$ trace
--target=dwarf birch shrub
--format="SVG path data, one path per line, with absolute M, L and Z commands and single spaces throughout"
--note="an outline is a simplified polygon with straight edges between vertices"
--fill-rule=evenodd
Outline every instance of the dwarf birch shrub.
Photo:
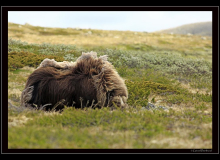
M 8 69 L 12 71 L 16 70 L 25 66 L 33 67 L 37 67 L 45 58 L 54 59 L 57 61 L 64 61 L 63 57 L 48 55 L 37 55 L 33 53 L 27 52 L 19 52 L 13 51 L 15 52 L 8 52 Z
M 67 61 L 76 61 L 77 58 L 73 56 L 75 55 L 71 54 L 66 54 L 63 58 Z
M 151 93 L 155 93 L 161 95 L 165 95 L 180 94 L 180 90 L 178 86 L 172 86 L 168 84 L 157 83 L 155 82 L 143 80 L 141 81 L 136 81 L 126 80 L 125 82 L 128 89 L 129 96 L 128 100 L 128 104 L 130 105 L 139 106 L 147 106 L 148 102 L 148 97 Z
M 109 61 L 112 62 L 115 67 L 119 67 L 124 66 L 131 68 L 151 68 L 160 71 L 172 74 L 181 75 L 193 75 L 195 74 L 199 76 L 203 75 L 210 76 L 211 76 L 212 72 L 212 64 L 202 59 L 188 59 L 183 57 L 179 54 L 173 53 L 158 54 L 150 53 L 138 52 L 120 51 L 108 49 L 104 53 L 110 56 Z

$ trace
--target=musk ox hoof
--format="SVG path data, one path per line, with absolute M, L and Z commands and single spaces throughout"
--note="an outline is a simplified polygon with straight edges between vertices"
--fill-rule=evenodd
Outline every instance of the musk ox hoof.
M 84 53 L 74 62 L 57 62 L 53 59 L 44 59 L 37 69 L 28 77 L 25 88 L 21 95 L 21 104 L 24 106 L 32 106 L 38 108 L 38 109 L 51 110 L 55 107 L 57 111 L 61 109 L 65 106 L 69 106 L 73 105 L 77 108 L 88 107 L 95 104 L 101 107 L 106 106 L 111 106 L 116 105 L 124 108 L 127 104 L 126 104 L 128 96 L 127 88 L 123 79 L 119 75 L 111 63 L 107 61 L 107 55 L 97 57 L 97 53 L 92 51 L 93 52 Z

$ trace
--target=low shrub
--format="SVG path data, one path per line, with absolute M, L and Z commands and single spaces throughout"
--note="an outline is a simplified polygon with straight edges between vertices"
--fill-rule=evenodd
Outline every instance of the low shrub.
M 211 79 L 212 71 L 212 63 L 204 60 L 205 59 L 194 59 L 184 58 L 179 52 L 171 51 L 145 50 L 123 50 L 103 48 L 94 48 L 94 50 L 92 48 L 88 49 L 74 46 L 76 45 L 52 44 L 47 43 L 37 44 L 28 44 L 27 42 L 23 42 L 9 38 L 8 43 L 8 51 L 10 52 L 12 51 L 21 52 L 21 51 L 34 53 L 37 54 L 62 56 L 66 60 L 70 61 L 74 61 L 78 57 L 80 56 L 82 52 L 85 52 L 93 50 L 98 53 L 98 56 L 103 55 L 107 55 L 109 56 L 108 60 L 116 67 L 131 68 L 137 68 L 152 69 L 166 73 L 181 76 L 181 75 L 186 76 L 196 75 L 199 76 L 207 76 Z
M 21 68 L 25 66 L 33 67 L 37 67 L 45 58 L 54 59 L 57 61 L 64 61 L 64 59 L 63 57 L 48 55 L 38 55 L 33 53 L 21 51 L 22 52 L 11 51 L 13 52 L 8 52 L 8 69 L 11 71 L 18 70 L 16 69 Z
M 139 106 L 147 106 L 148 102 L 148 96 L 152 93 L 160 94 L 163 95 L 178 94 L 181 92 L 176 88 L 173 86 L 167 84 L 163 84 L 149 81 L 136 81 L 126 80 L 125 82 L 128 89 L 129 96 L 128 100 L 128 104 L 130 105 Z
M 97 52 L 101 54 L 105 54 L 109 56 L 109 61 L 116 67 L 140 68 L 149 69 L 153 69 L 157 71 L 161 71 L 165 73 L 176 75 L 180 75 L 189 76 L 193 75 L 202 76 L 209 76 L 209 78 L 212 74 L 212 63 L 208 62 L 203 59 L 194 59 L 184 58 L 181 54 L 173 52 L 163 52 L 162 50 L 160 54 L 155 51 L 155 54 L 153 51 L 149 52 L 139 51 L 125 51 L 121 50 L 105 49 L 106 50 L 101 50 Z

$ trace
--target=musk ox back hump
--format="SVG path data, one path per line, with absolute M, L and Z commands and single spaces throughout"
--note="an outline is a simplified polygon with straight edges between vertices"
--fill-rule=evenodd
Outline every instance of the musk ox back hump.
M 56 110 L 61 109 L 65 105 L 72 106 L 73 103 L 76 108 L 84 107 L 88 107 L 94 104 L 101 107 L 104 106 L 112 106 L 114 103 L 119 106 L 125 107 L 128 96 L 127 88 L 123 79 L 119 75 L 112 65 L 112 64 L 107 61 L 107 56 L 105 55 L 98 58 L 96 52 L 90 52 L 88 53 L 83 53 L 74 63 L 66 62 L 58 62 L 49 59 L 45 59 L 37 69 L 30 75 L 28 79 L 24 90 L 21 96 L 21 101 L 22 105 L 35 107 L 37 105 L 38 108 L 45 106 L 44 109 L 48 110 L 57 105 Z M 62 100 L 63 100 L 61 104 L 56 104 Z

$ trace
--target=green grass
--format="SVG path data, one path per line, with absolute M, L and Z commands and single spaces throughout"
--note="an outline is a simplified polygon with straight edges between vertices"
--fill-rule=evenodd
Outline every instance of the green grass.
M 211 136 L 210 131 L 206 130 L 202 131 L 202 128 L 198 124 L 202 122 L 211 123 L 211 118 L 208 118 L 203 115 L 190 111 L 184 111 L 184 115 L 172 110 L 168 112 L 160 110 L 156 111 L 141 110 L 140 108 L 129 108 L 128 110 L 118 109 L 112 111 L 107 108 L 99 109 L 91 109 L 89 108 L 84 110 L 72 108 L 66 108 L 62 114 L 50 113 L 43 113 L 40 111 L 29 111 L 25 113 L 19 113 L 24 114 L 29 118 L 33 118 L 23 126 L 15 127 L 9 127 L 9 136 L 8 134 L 9 142 L 9 148 L 85 148 L 152 148 L 154 145 L 147 143 L 160 135 L 167 138 L 172 137 L 176 137 L 185 142 L 181 137 L 185 137 L 193 142 L 193 138 L 200 136 L 204 140 L 211 140 Z M 174 134 L 180 130 L 179 129 L 191 130 L 189 135 Z M 169 148 L 169 145 L 158 147 Z M 180 125 L 184 122 L 186 125 Z M 177 124 L 180 126 L 175 126 Z M 201 133 L 206 133 L 205 135 Z
M 8 75 L 8 98 L 12 104 L 18 107 L 18 110 L 9 108 L 8 113 L 8 148 L 103 148 L 212 148 L 212 62 L 204 57 L 209 57 L 202 47 L 209 49 L 213 47 L 208 43 L 200 44 L 193 39 L 188 51 L 170 47 L 177 42 L 170 40 L 161 39 L 159 34 L 136 33 L 128 32 L 124 33 L 117 31 L 108 32 L 96 30 L 91 30 L 93 34 L 86 36 L 95 37 L 108 37 L 121 36 L 125 39 L 114 45 L 108 44 L 102 45 L 84 44 L 80 45 L 40 43 L 29 43 L 9 38 L 8 43 L 9 66 Z M 28 77 L 45 57 L 50 58 L 54 58 L 58 61 L 75 61 L 81 54 L 81 52 L 92 51 L 98 52 L 98 56 L 103 55 L 109 55 L 108 60 L 114 65 L 120 76 L 124 78 L 129 93 L 128 102 L 129 107 L 125 109 L 116 108 L 113 110 L 109 108 L 95 109 L 87 108 L 81 109 L 77 109 L 67 106 L 62 113 L 37 111 L 33 110 L 25 110 L 20 107 L 20 95 L 23 90 Z M 27 31 L 34 34 L 36 32 L 47 36 L 60 35 L 67 36 L 66 33 L 70 33 L 75 36 L 80 35 L 82 36 L 90 30 L 63 29 L 47 28 L 42 27 L 25 25 L 21 27 L 30 28 Z M 149 37 L 158 44 L 145 43 L 141 42 L 131 44 L 129 39 L 133 35 Z M 149 101 L 158 106 L 165 106 L 168 110 L 159 109 L 153 110 L 144 109 L 147 105 Z M 19 28 L 15 30 L 18 25 L 12 24 L 12 29 L 16 36 L 23 30 Z M 183 41 L 189 37 L 181 37 L 178 42 Z M 116 41 L 121 38 L 115 38 Z M 122 36 L 125 34 L 126 38 Z
M 142 80 L 138 78 L 131 80 L 125 80 L 129 91 L 129 96 L 128 103 L 131 108 L 125 109 L 116 108 L 113 112 L 110 108 L 94 109 L 89 108 L 79 109 L 71 108 L 66 107 L 62 113 L 46 113 L 42 111 L 37 111 L 23 110 L 19 112 L 9 108 L 9 115 L 8 142 L 9 148 L 94 148 L 181 148 L 188 148 L 183 144 L 194 143 L 198 138 L 200 143 L 192 145 L 192 148 L 202 147 L 205 148 L 210 148 L 212 139 L 211 128 L 201 126 L 201 124 L 208 124 L 212 123 L 212 118 L 211 113 L 206 114 L 210 107 L 209 95 L 195 94 L 190 93 L 176 84 L 176 86 L 171 86 L 175 81 L 171 81 L 160 75 L 154 75 L 151 69 L 147 71 L 153 81 L 157 78 L 157 82 Z M 190 102 L 190 105 L 180 111 L 176 110 L 180 107 L 171 107 L 169 111 L 161 110 L 143 110 L 142 107 L 147 105 L 148 98 L 151 94 L 156 97 L 159 95 L 163 97 L 165 104 L 169 104 L 182 106 Z M 20 83 L 21 87 L 17 87 L 22 91 L 25 80 L 30 73 L 25 67 L 14 73 L 9 72 L 9 80 L 12 82 Z M 179 142 L 175 145 L 166 141 L 166 139 L 175 138 Z M 29 119 L 24 123 L 19 123 L 23 116 Z M 210 143 L 204 147 L 203 143 L 205 141 Z M 157 97 L 153 100 L 157 103 Z M 173 92 L 166 92 L 167 89 Z M 13 89 L 9 85 L 9 90 Z M 162 141 L 161 144 L 156 141 Z M 15 125 L 9 125 L 15 123 Z

